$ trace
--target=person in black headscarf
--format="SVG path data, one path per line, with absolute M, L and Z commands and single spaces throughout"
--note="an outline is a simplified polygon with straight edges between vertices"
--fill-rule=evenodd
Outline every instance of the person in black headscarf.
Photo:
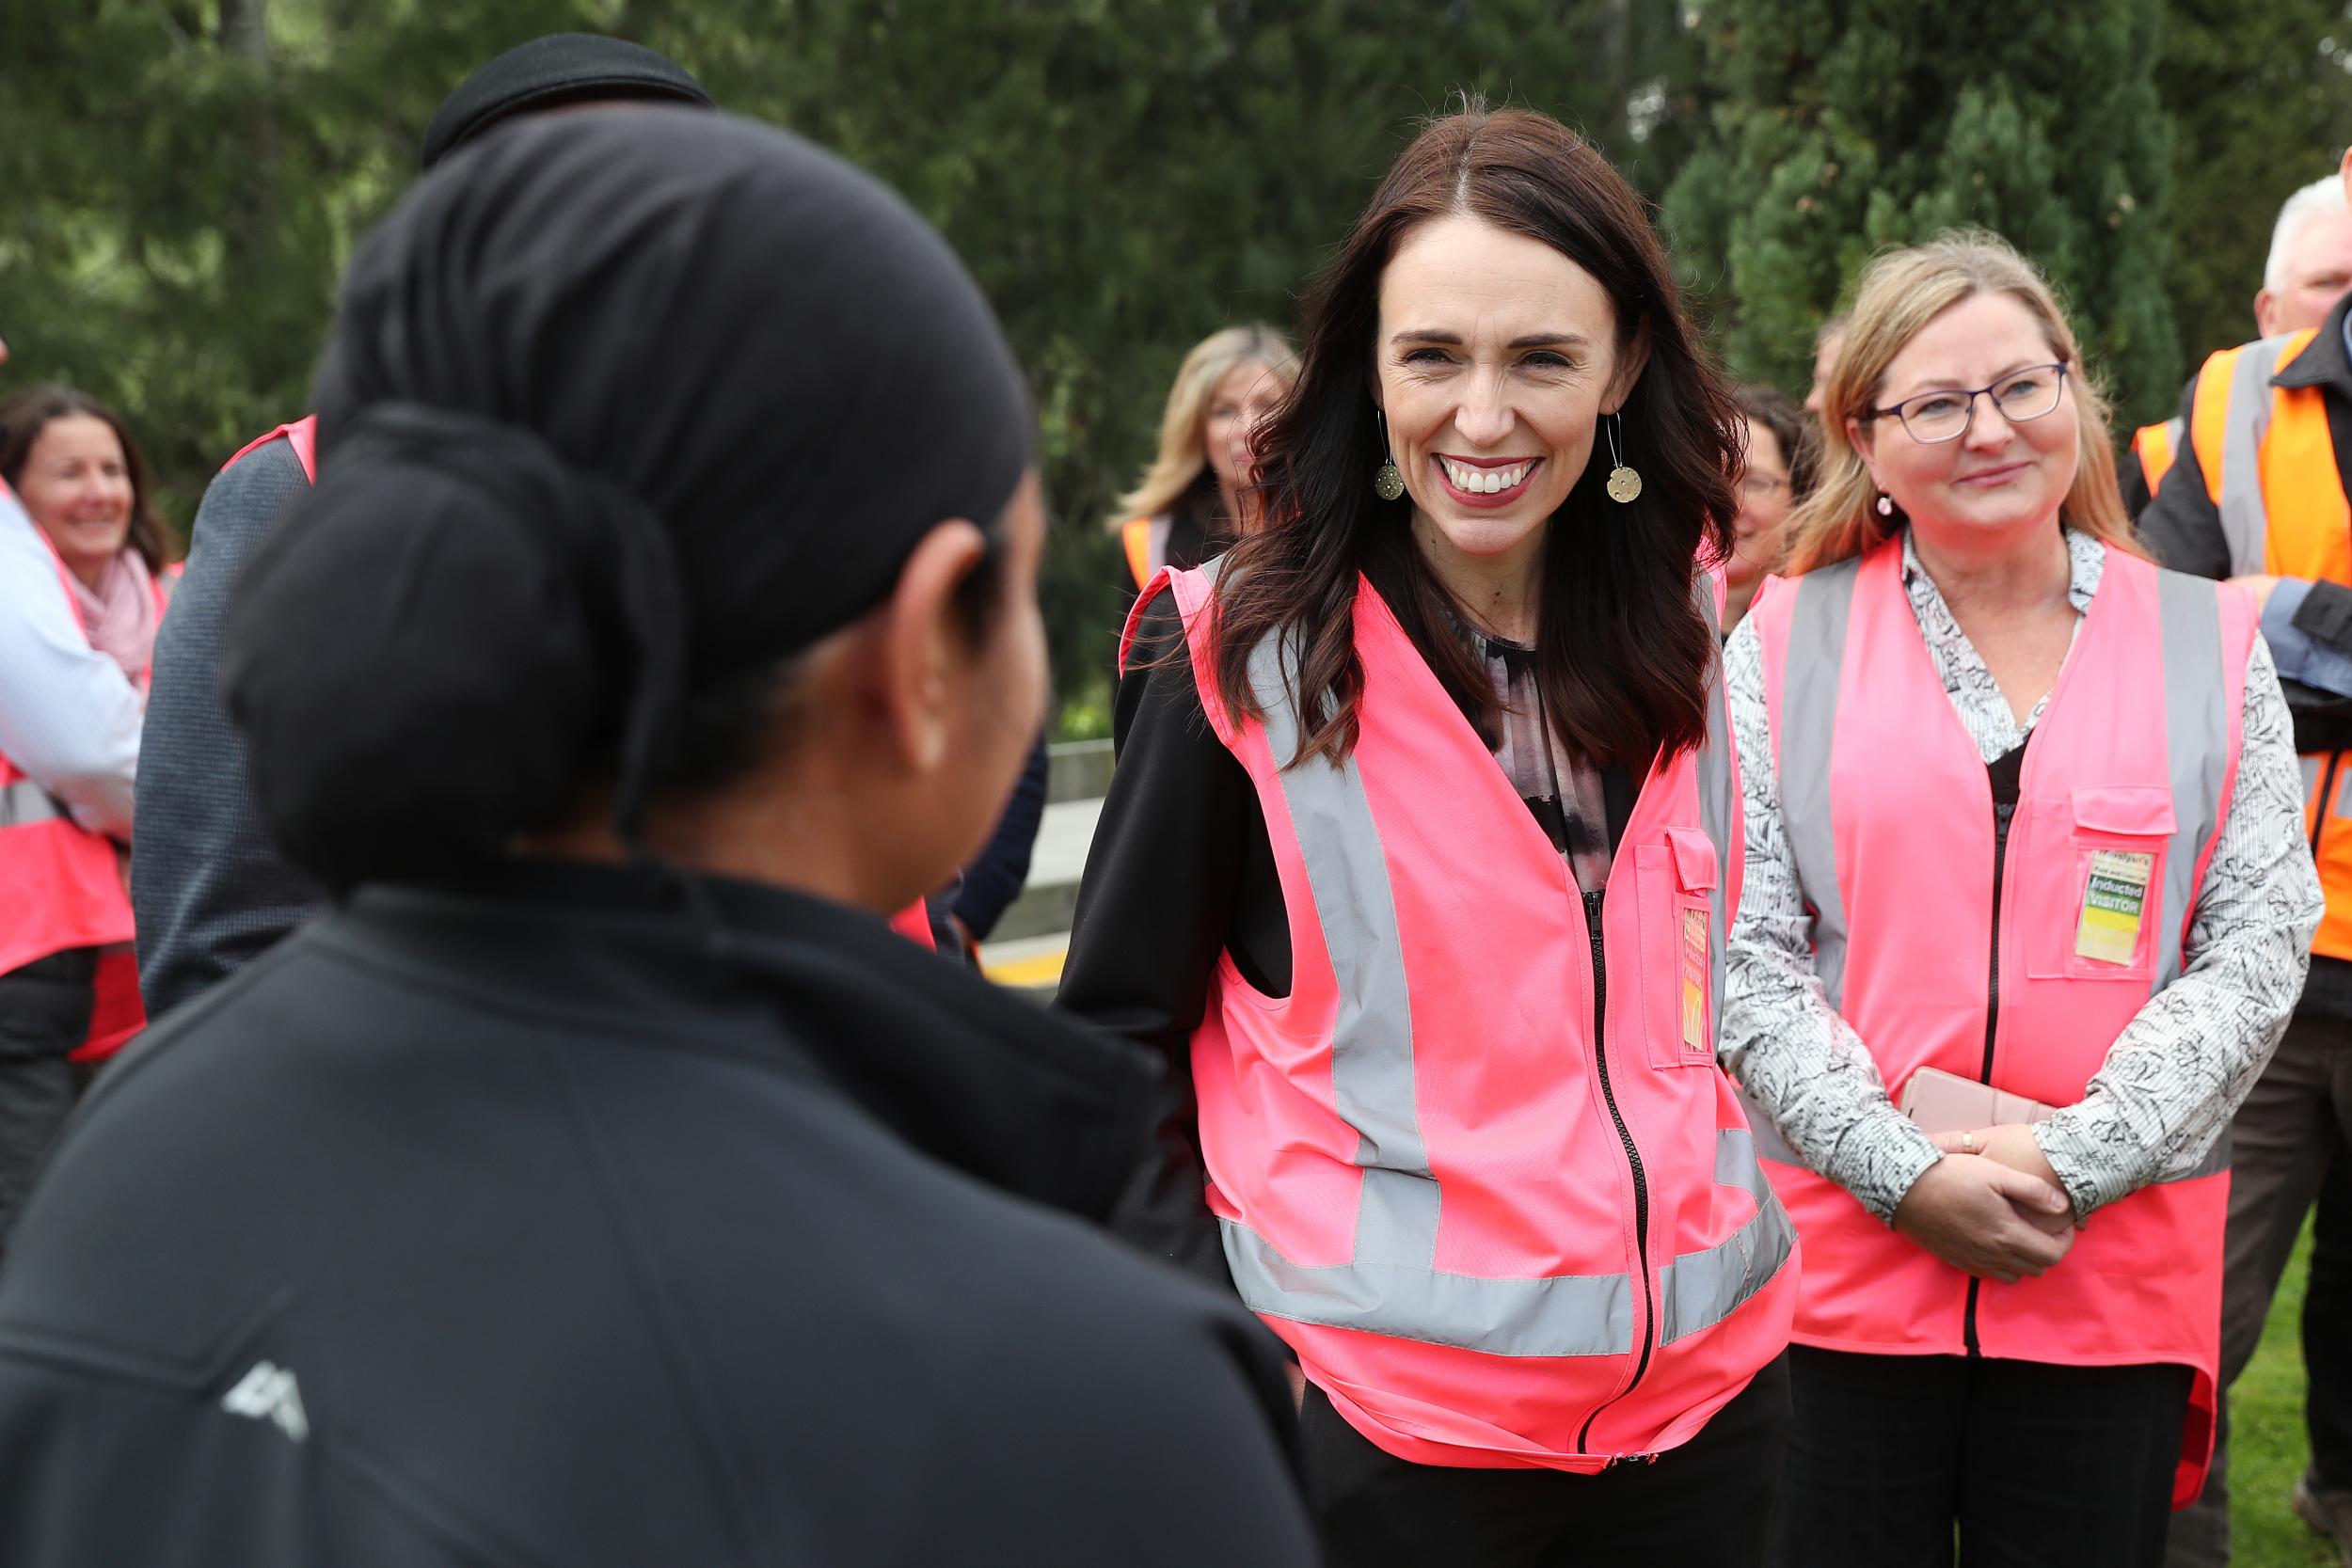
M 245 750 L 219 699 L 219 678 L 230 593 L 248 558 L 311 481 L 314 420 L 307 418 L 272 432 L 237 452 L 207 488 L 191 529 L 191 549 L 171 613 L 157 637 L 152 689 L 140 744 L 134 828 L 140 847 L 130 874 L 141 992 L 149 1018 L 186 1003 L 268 950 L 321 908 L 324 893 L 268 843 L 246 783 Z M 662 54 L 626 40 L 598 35 L 559 34 L 534 39 L 497 55 L 466 78 L 433 113 L 421 142 L 421 162 L 425 171 L 490 129 L 523 115 L 597 103 L 658 103 L 710 109 L 713 102 L 693 75 Z
M 111 1563 L 1309 1563 L 1313 1546 L 1291 1485 L 1281 1364 L 1245 1313 L 1096 1230 L 1143 1148 L 1152 1074 L 1141 1059 L 894 937 L 882 916 L 943 879 L 984 835 L 1040 721 L 1044 649 L 1033 591 L 1043 524 L 1023 385 L 994 322 L 953 254 L 892 192 L 806 143 L 748 123 L 657 108 L 520 122 L 448 162 L 362 245 L 317 383 L 323 481 L 254 559 L 233 609 L 225 679 L 264 819 L 295 864 L 337 894 L 335 911 L 149 1034 L 94 1090 L 29 1206 L 0 1287 L 0 1560 L 18 1568 Z

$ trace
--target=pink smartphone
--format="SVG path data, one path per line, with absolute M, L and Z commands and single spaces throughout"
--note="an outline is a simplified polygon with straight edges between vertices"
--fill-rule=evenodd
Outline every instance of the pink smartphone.
M 1931 1067 L 1915 1070 L 1906 1085 L 1899 1108 L 1927 1132 L 1975 1131 L 1997 1125 L 2039 1123 L 2055 1114 L 2056 1107 Z

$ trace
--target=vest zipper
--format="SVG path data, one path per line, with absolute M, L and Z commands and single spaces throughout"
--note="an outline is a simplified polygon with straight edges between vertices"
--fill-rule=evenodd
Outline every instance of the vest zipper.
M 1581 893 L 1590 941 L 1593 979 L 1595 1059 L 1604 1100 L 1624 1147 L 1633 1181 L 1637 1256 L 1645 1300 L 1645 1328 L 1636 1367 L 1626 1387 L 1596 1407 L 1579 1433 L 1578 1451 L 1586 1452 L 1591 1429 L 1599 1413 L 1632 1390 L 1646 1370 L 1655 1334 L 1655 1305 L 1647 1261 L 1647 1225 L 1648 1198 L 1644 1166 L 1637 1148 L 1613 1096 L 1607 1063 L 1605 1022 L 1606 974 L 1602 917 L 1605 889 Z M 1625 1463 L 1643 1456 L 1626 1456 Z
M 2344 753 L 2340 751 L 2330 751 L 2326 769 L 2319 785 L 2310 842 L 2312 852 L 2316 857 L 2325 829 L 2333 786 Z
M 1990 770 L 1994 801 L 1994 854 L 1993 870 L 1987 1020 L 1979 1079 L 1989 1085 L 1994 1068 L 2000 997 L 1999 948 L 2006 848 L 2017 801 L 2013 780 L 2009 800 L 2002 799 L 2003 789 L 1997 771 Z M 1968 1279 L 1963 1320 L 1963 1342 L 1966 1354 L 1972 1357 L 1981 1354 L 1978 1330 L 1978 1308 L 1982 1280 L 1973 1275 Z

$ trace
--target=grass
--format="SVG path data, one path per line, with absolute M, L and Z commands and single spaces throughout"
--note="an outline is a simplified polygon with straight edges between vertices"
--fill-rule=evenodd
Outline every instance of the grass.
M 2310 1238 L 2308 1226 L 2276 1295 L 2259 1349 L 2233 1393 L 2232 1520 L 2233 1568 L 2337 1568 L 2339 1559 L 2291 1511 L 2286 1497 L 2308 1459 L 2302 1411 L 2304 1374 L 2299 1343 L 2299 1326 Z

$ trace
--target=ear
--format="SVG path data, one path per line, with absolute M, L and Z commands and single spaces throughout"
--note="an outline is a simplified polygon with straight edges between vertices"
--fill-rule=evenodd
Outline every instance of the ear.
M 1844 422 L 1845 431 L 1850 444 L 1863 462 L 1866 468 L 1871 475 L 1873 484 L 1877 485 L 1873 463 L 1875 434 L 1878 421 L 1864 422 L 1850 416 Z
M 868 689 L 883 743 L 908 771 L 931 772 L 945 762 L 951 735 L 952 673 L 970 657 L 954 603 L 957 589 L 986 557 L 987 540 L 978 527 L 965 519 L 952 519 L 934 526 L 908 556 L 892 594 L 873 614 Z
M 1603 399 L 1603 412 L 1613 414 L 1621 410 L 1646 366 L 1651 354 L 1652 339 L 1649 319 L 1645 314 L 1637 325 L 1634 334 L 1619 356 Z
M 2276 297 L 2265 288 L 2258 292 L 2253 304 L 2258 338 L 2265 338 L 2275 335 L 2272 321 L 2272 312 Z

